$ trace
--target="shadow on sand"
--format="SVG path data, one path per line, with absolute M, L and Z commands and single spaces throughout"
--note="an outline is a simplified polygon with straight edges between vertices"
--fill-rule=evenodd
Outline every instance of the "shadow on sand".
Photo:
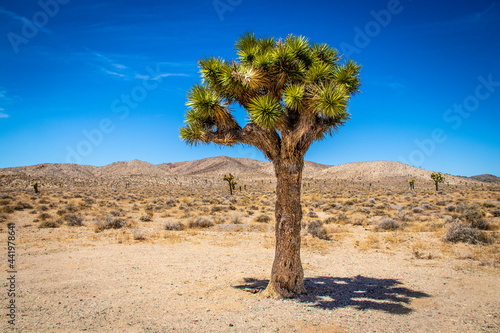
M 409 305 L 412 298 L 418 298 L 431 297 L 428 294 L 403 287 L 400 281 L 393 279 L 381 279 L 364 277 L 359 275 L 351 278 L 320 277 L 306 278 L 304 281 L 308 294 L 297 297 L 300 302 L 308 303 L 312 306 L 324 309 L 332 309 L 348 307 L 353 307 L 359 310 L 375 310 L 384 311 L 393 314 L 409 314 L 412 310 Z M 235 286 L 235 288 L 255 293 L 265 289 L 269 280 L 261 280 L 250 278 L 244 278 L 244 284 Z

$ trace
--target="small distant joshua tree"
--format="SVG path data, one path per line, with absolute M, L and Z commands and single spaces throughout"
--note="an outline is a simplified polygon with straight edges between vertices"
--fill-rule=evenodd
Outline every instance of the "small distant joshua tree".
M 414 190 L 415 186 L 415 181 L 416 183 L 415 179 L 413 179 L 409 181 L 411 191 L 412 190 Z
M 38 193 L 38 182 L 36 182 L 32 185 L 34 189 L 35 194 L 36 193 Z
M 228 182 L 230 193 L 230 195 L 233 195 L 233 191 L 238 182 L 234 181 L 234 177 L 230 172 L 229 175 L 226 175 L 226 173 L 223 177 L 223 180 Z
M 436 191 L 438 191 L 438 184 L 445 181 L 445 177 L 440 173 L 432 173 L 430 177 L 434 180 L 436 188 Z

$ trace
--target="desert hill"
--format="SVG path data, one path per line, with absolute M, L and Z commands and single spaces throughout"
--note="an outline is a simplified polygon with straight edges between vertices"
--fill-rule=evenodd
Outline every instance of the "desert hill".
M 408 165 L 400 162 L 388 161 L 370 161 L 368 162 L 359 162 L 349 163 L 330 167 L 313 174 L 314 178 L 322 179 L 345 180 L 349 180 L 357 182 L 364 182 L 368 181 L 373 182 L 381 180 L 387 181 L 394 180 L 407 180 L 414 179 L 418 182 L 423 181 L 429 182 L 432 171 L 426 170 Z M 467 182 L 475 184 L 475 180 L 465 177 L 453 176 L 445 173 L 446 181 L 453 185 Z
M 9 176 L 23 176 L 27 178 L 47 177 L 52 178 L 91 178 L 96 177 L 96 173 L 99 168 L 94 166 L 73 164 L 46 163 L 36 165 L 19 167 L 15 167 L 0 169 L 0 175 Z
M 154 176 L 159 176 L 157 177 L 165 176 L 165 170 L 158 166 L 153 164 L 138 160 L 131 161 L 127 161 L 117 162 L 104 166 L 95 168 L 93 173 L 95 177 L 104 177 L 102 178 L 110 177 L 143 176 L 143 175 Z
M 192 161 L 169 163 L 156 165 L 138 160 L 117 162 L 100 167 L 86 165 L 49 163 L 30 166 L 0 169 L 0 177 L 5 179 L 29 181 L 35 179 L 45 179 L 54 182 L 67 180 L 80 181 L 102 179 L 116 179 L 133 178 L 137 180 L 144 179 L 176 179 L 180 177 L 187 179 L 219 179 L 222 175 L 230 172 L 241 179 L 257 179 L 262 178 L 271 179 L 275 177 L 272 163 L 245 158 L 235 158 L 224 156 L 218 156 Z M 410 166 L 399 162 L 387 161 L 372 161 L 349 163 L 335 166 L 331 166 L 310 162 L 305 162 L 304 179 L 363 182 L 367 183 L 383 181 L 407 181 L 414 178 L 417 182 L 431 182 L 430 177 L 431 171 Z M 445 175 L 447 181 L 450 185 L 467 184 L 479 184 L 483 181 L 492 181 L 499 179 L 492 175 L 482 175 L 471 178 Z
M 159 167 L 172 175 L 210 175 L 214 174 L 218 175 L 230 173 L 246 174 L 258 176 L 264 174 L 268 174 L 266 167 L 271 163 L 244 158 L 233 158 L 225 156 L 217 156 L 198 160 L 182 162 L 160 164 Z
M 493 183 L 500 183 L 500 177 L 495 176 L 490 174 L 481 174 L 483 175 L 478 175 L 470 177 L 471 178 L 479 181 Z

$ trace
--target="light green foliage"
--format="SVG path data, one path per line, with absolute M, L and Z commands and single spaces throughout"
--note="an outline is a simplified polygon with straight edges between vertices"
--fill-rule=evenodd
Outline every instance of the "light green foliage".
M 430 177 L 434 180 L 436 188 L 436 191 L 438 191 L 438 184 L 445 181 L 445 176 L 440 173 L 432 173 Z
M 347 107 L 350 97 L 359 91 L 360 83 L 359 75 L 361 66 L 350 60 L 341 63 L 338 51 L 325 44 L 312 44 L 306 37 L 290 35 L 284 39 L 276 39 L 272 37 L 257 38 L 253 33 L 246 33 L 237 40 L 236 45 L 237 61 L 211 57 L 199 60 L 199 67 L 202 78 L 202 82 L 193 86 L 188 93 L 185 126 L 180 129 L 180 139 L 191 145 L 214 143 L 222 145 L 247 144 L 253 145 L 264 152 L 269 159 L 274 160 L 274 156 L 266 147 L 264 140 L 270 141 L 293 131 L 298 134 L 288 141 L 291 147 L 298 146 L 307 150 L 312 141 L 321 139 L 327 134 L 331 134 L 349 118 Z M 244 128 L 237 123 L 233 115 L 234 106 L 240 106 L 248 112 L 247 123 Z

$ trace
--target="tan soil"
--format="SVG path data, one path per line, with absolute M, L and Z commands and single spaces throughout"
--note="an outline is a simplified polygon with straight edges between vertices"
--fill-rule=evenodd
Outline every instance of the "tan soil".
M 500 293 L 498 268 L 480 267 L 454 259 L 417 260 L 411 257 L 409 250 L 393 251 L 380 249 L 365 251 L 357 250 L 351 240 L 333 242 L 321 251 L 302 250 L 302 257 L 309 294 L 297 299 L 285 300 L 263 299 L 255 292 L 265 286 L 273 259 L 272 232 L 191 231 L 173 232 L 161 231 L 164 238 L 143 242 L 131 240 L 121 229 L 103 240 L 93 240 L 93 232 L 80 229 L 61 228 L 52 230 L 24 228 L 22 218 L 17 225 L 17 320 L 14 331 L 25 332 L 340 332 L 500 332 Z M 9 327 L 2 315 L 1 332 Z M 7 295 L 3 291 L 1 301 L 5 305 Z M 6 239 L 6 233 L 3 229 L 2 245 Z M 3 260 L 2 271 L 6 268 Z

